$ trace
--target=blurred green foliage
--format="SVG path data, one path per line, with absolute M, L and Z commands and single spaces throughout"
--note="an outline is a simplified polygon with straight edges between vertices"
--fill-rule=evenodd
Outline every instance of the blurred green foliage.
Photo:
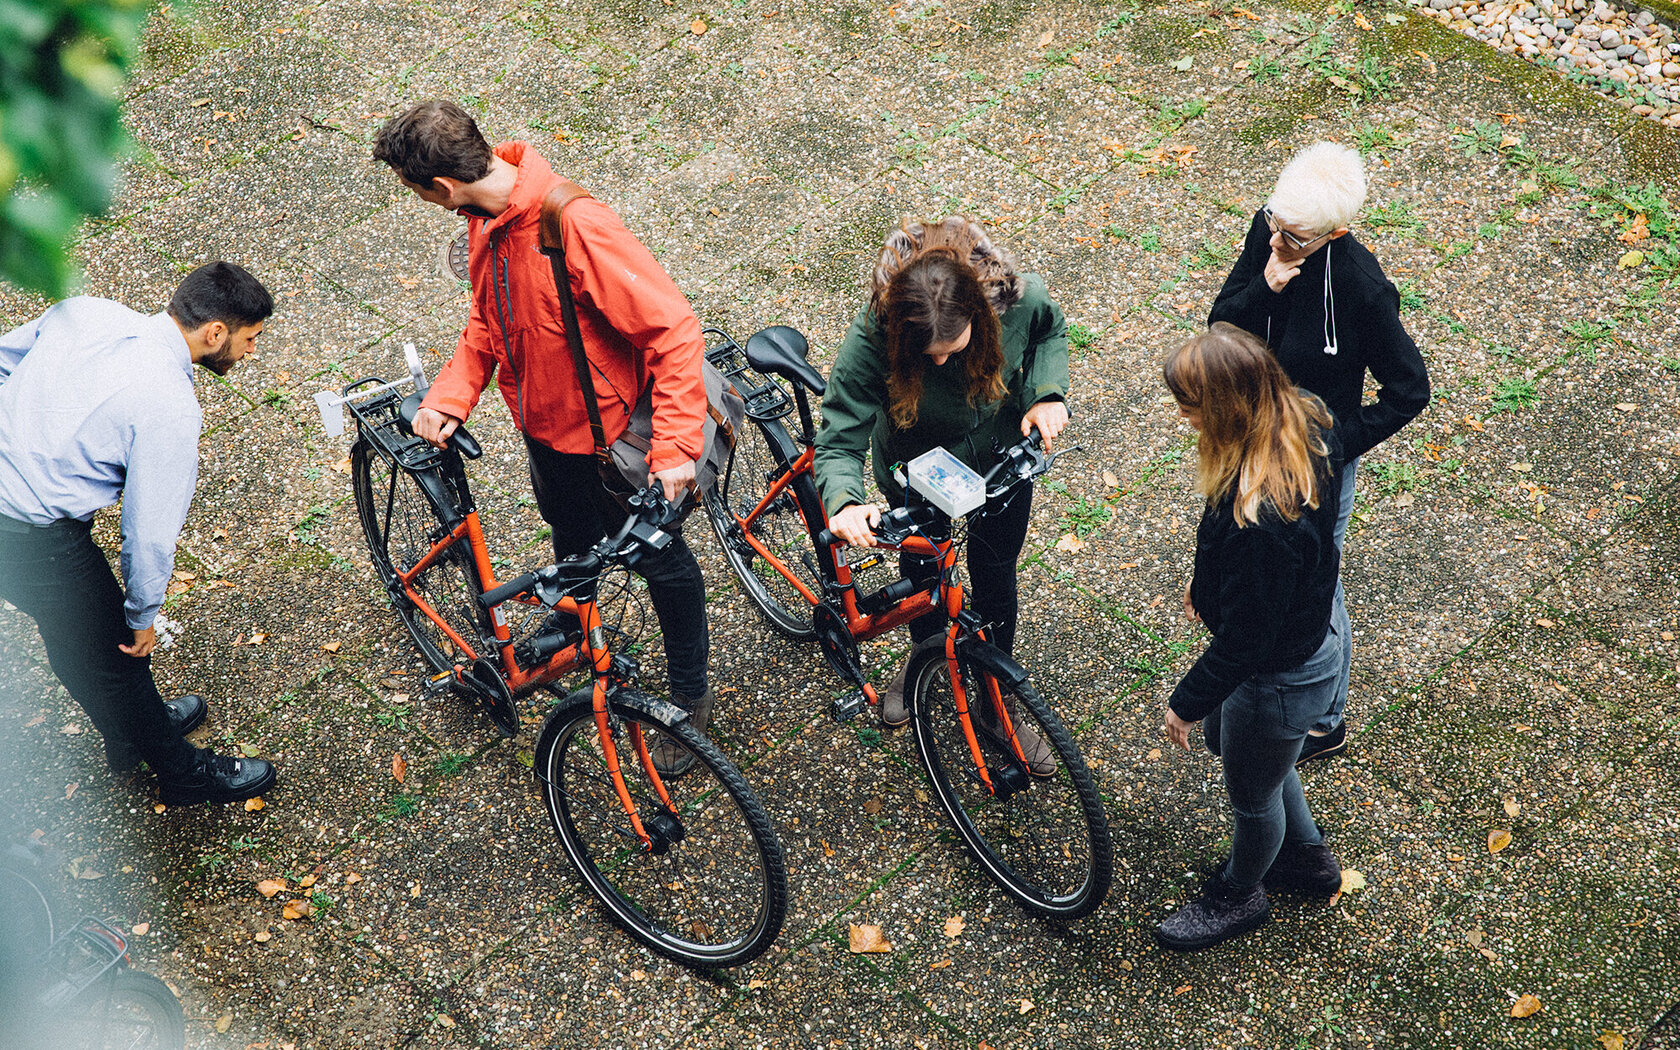
M 103 213 L 111 204 L 116 161 L 130 146 L 119 110 L 123 81 L 136 56 L 136 41 L 149 12 L 149 0 L 0 0 L 0 280 L 56 298 L 68 293 L 76 275 L 67 247 L 84 216 Z

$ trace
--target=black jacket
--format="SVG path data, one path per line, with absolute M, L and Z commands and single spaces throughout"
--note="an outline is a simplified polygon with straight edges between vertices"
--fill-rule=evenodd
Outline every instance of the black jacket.
M 1256 674 L 1288 670 L 1308 660 L 1322 644 L 1328 631 L 1341 554 L 1334 543 L 1343 457 L 1334 432 L 1326 435 L 1330 456 L 1320 462 L 1318 509 L 1306 508 L 1296 522 L 1285 521 L 1267 504 L 1258 523 L 1239 528 L 1232 514 L 1234 492 L 1205 510 L 1198 526 L 1191 603 L 1213 636 L 1206 650 L 1176 686 L 1168 704 L 1181 719 L 1195 723 L 1208 715 L 1244 681 Z
M 1330 242 L 1303 260 L 1301 269 L 1280 294 L 1273 292 L 1264 277 L 1264 267 L 1270 256 L 1270 231 L 1262 213 L 1256 213 L 1241 255 L 1210 311 L 1209 322 L 1227 321 L 1265 340 L 1293 382 L 1323 399 L 1335 417 L 1346 459 L 1352 460 L 1385 440 L 1427 407 L 1431 393 L 1423 357 L 1400 323 L 1398 293 L 1370 252 L 1349 234 Z M 1324 291 L 1327 260 L 1330 267 L 1337 354 L 1326 354 Z M 1375 404 L 1362 405 L 1366 370 L 1381 384 Z

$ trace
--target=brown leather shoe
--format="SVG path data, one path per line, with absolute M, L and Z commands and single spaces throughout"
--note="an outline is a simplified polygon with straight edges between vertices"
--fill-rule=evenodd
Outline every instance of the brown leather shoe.
M 898 728 L 908 723 L 910 717 L 905 694 L 909 666 L 918 651 L 924 648 L 938 648 L 942 651 L 946 637 L 942 634 L 916 643 L 894 678 L 880 695 L 879 718 L 883 728 Z
M 660 733 L 651 750 L 653 763 L 660 776 L 675 778 L 691 771 L 697 760 L 693 753 L 668 734 Z M 693 702 L 673 693 L 672 701 L 689 712 L 689 721 L 699 732 L 704 733 L 709 723 L 715 698 L 713 690 L 708 686 L 704 693 Z
M 1004 702 L 1028 771 L 1031 775 L 1042 778 L 1053 776 L 1057 768 L 1057 757 L 1054 749 L 1020 716 L 1019 707 L 1011 693 L 1004 692 Z M 1004 750 L 1013 753 L 989 701 L 982 703 L 976 703 L 970 709 L 977 712 L 976 725 L 994 738 Z

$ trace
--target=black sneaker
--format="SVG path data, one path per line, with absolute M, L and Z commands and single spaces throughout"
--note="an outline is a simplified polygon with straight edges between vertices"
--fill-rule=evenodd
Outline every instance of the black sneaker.
M 1328 899 L 1341 891 L 1342 869 L 1338 857 L 1323 843 L 1315 845 L 1292 844 L 1285 841 L 1262 883 L 1268 891 L 1286 892 Z
M 1263 884 L 1240 890 L 1230 886 L 1221 873 L 1208 880 L 1200 897 L 1180 909 L 1156 928 L 1156 939 L 1162 947 L 1177 951 L 1197 951 L 1212 947 L 1263 925 L 1269 919 L 1269 904 Z
M 176 736 L 185 736 L 204 722 L 208 712 L 208 705 L 199 695 L 186 694 L 163 703 L 171 729 Z M 126 773 L 135 770 L 141 762 L 140 754 L 128 742 L 117 742 L 107 739 L 106 746 L 108 765 L 113 773 Z
M 158 777 L 160 800 L 167 805 L 187 805 L 211 802 L 222 803 L 243 800 L 261 795 L 277 782 L 277 771 L 269 761 L 252 758 L 232 758 L 202 748 L 196 768 L 184 774 Z
M 1304 739 L 1301 752 L 1295 764 L 1298 770 L 1307 762 L 1330 757 L 1345 751 L 1347 745 L 1346 736 L 1346 722 L 1338 724 L 1330 733 L 1320 736 L 1309 735 Z

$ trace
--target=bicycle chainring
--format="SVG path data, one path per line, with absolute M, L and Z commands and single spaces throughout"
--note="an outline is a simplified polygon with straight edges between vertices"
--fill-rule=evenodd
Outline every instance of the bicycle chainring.
M 460 669 L 458 680 L 461 690 L 482 708 L 495 726 L 504 736 L 511 737 L 517 735 L 519 728 L 519 716 L 514 698 L 499 670 L 487 658 L 480 658 Z
M 817 639 L 824 656 L 832 670 L 851 685 L 861 689 L 866 681 L 860 666 L 858 645 L 841 612 L 828 602 L 822 602 L 813 609 L 813 623 Z

